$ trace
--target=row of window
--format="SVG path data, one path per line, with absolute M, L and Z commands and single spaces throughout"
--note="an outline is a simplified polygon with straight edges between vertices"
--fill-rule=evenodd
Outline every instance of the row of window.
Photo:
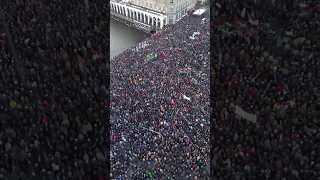
M 138 0 L 140 1 L 136 1 L 136 4 L 144 7 L 152 9 L 158 11 L 165 11 L 165 7 L 162 7 L 158 6 L 158 8 L 155 4 L 146 2 L 144 4 L 144 1 Z M 155 1 L 158 3 L 159 3 L 160 0 Z
M 138 5 L 143 6 L 147 8 L 149 8 L 157 11 L 161 11 L 165 12 L 166 11 L 165 7 L 162 7 L 158 6 L 158 7 L 152 3 L 148 3 L 148 2 L 143 3 L 143 1 L 141 0 L 137 1 L 136 1 Z M 180 5 L 176 7 L 176 12 L 178 12 L 185 8 L 193 2 L 195 0 L 189 0 L 188 2 L 186 1 L 185 0 L 183 6 L 181 3 Z M 174 12 L 174 9 L 173 8 L 169 8 L 169 12 L 172 13 Z M 170 4 L 173 4 L 174 2 L 174 0 L 170 0 Z M 184 1 L 182 0 L 177 0 L 177 3 Z M 156 0 L 158 2 L 162 0 Z
M 186 3 L 184 6 L 180 5 L 176 7 L 176 13 L 182 10 L 183 9 L 187 8 L 187 7 Z M 174 11 L 173 7 L 172 9 L 171 7 L 169 10 L 170 13 L 173 13 Z
M 195 1 L 193 0 L 187 0 L 189 1 L 181 0 L 177 0 L 177 3 L 184 2 L 185 6 L 188 4 L 189 5 L 193 2 Z M 174 2 L 174 0 L 170 0 L 170 4 L 173 4 Z
M 136 0 L 135 3 L 135 4 L 144 5 L 142 6 L 153 8 L 152 6 L 154 5 L 151 3 L 145 2 L 142 0 Z M 177 0 L 178 5 L 180 2 L 184 2 L 184 6 L 190 5 L 193 1 L 194 3 L 194 0 L 190 0 L 186 1 L 182 0 Z M 162 2 L 166 0 L 156 0 L 156 3 L 160 3 L 164 4 L 164 2 Z M 170 4 L 173 4 L 174 2 L 174 0 L 170 0 Z
M 181 13 L 176 14 L 176 20 L 177 20 L 185 14 L 187 13 L 187 9 L 185 9 L 180 12 Z M 169 24 L 171 20 L 171 24 L 173 20 L 173 16 L 168 16 L 169 22 Z

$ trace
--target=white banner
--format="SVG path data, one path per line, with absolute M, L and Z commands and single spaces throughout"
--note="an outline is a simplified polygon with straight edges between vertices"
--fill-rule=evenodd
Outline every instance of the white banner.
M 189 101 L 191 101 L 191 98 L 184 95 L 183 94 L 183 99 L 185 99 Z
M 257 123 L 257 116 L 256 114 L 252 114 L 245 111 L 240 107 L 236 105 L 235 113 L 239 116 L 253 123 Z

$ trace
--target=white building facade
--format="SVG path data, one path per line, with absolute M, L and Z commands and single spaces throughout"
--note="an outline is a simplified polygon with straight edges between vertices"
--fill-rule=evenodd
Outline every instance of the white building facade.
M 142 23 L 153 28 L 158 28 L 162 29 L 163 26 L 167 24 L 173 24 L 177 22 L 181 18 L 190 10 L 193 8 L 198 1 L 196 0 L 128 0 L 124 1 L 114 0 L 110 0 L 110 8 L 111 14 L 114 13 L 124 16 L 140 23 Z
M 158 12 L 165 14 L 166 12 L 166 0 L 128 0 L 128 2 L 134 5 L 141 7 Z
M 195 0 L 165 0 L 166 2 L 166 14 L 168 18 L 168 22 L 169 24 L 173 24 L 175 23 L 186 14 L 190 10 L 196 5 L 197 1 Z
M 115 13 L 125 17 L 129 18 L 138 23 L 142 23 L 148 25 L 148 26 L 162 29 L 163 25 L 167 24 L 167 19 L 165 15 L 166 14 L 156 12 L 154 11 L 148 10 L 144 8 L 130 4 L 121 2 L 111 1 L 110 2 L 110 8 L 111 14 Z

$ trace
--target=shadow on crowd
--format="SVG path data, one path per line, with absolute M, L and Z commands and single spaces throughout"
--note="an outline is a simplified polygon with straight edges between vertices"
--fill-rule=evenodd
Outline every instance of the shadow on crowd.
M 319 6 L 311 3 L 302 3 L 295 1 L 274 1 L 274 5 L 263 1 L 248 2 L 240 1 L 220 1 L 214 4 L 215 10 L 212 14 L 213 24 L 211 24 L 214 31 L 211 35 L 213 39 L 214 48 L 211 60 L 211 75 L 212 103 L 214 107 L 212 125 L 212 149 L 211 166 L 213 179 L 279 179 L 283 180 L 296 179 L 315 179 L 319 178 L 320 163 L 319 155 L 320 151 L 319 140 L 320 136 L 319 127 L 319 64 Z
M 1 5 L 4 10 L 5 22 L 8 26 L 1 26 L 0 85 L 0 179 L 78 179 L 108 179 L 109 174 L 106 163 L 109 158 L 107 154 L 108 150 L 107 140 L 108 136 L 107 124 L 109 100 L 109 85 L 108 58 L 109 45 L 108 6 L 106 1 L 91 1 L 86 4 L 82 1 L 68 0 L 40 1 L 4 0 Z M 9 47 L 10 42 L 9 33 L 10 31 L 17 59 Z M 17 60 L 21 64 L 22 80 L 15 64 Z

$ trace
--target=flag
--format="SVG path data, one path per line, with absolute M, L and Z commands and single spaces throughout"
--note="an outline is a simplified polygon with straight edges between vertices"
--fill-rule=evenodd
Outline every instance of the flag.
M 195 37 L 193 36 L 189 36 L 189 39 L 194 40 L 195 40 Z
M 240 107 L 238 106 L 236 106 L 235 114 L 253 123 L 257 123 L 257 116 L 256 114 L 252 114 L 245 111 Z
M 248 18 L 248 22 L 253 25 L 257 25 L 255 26 L 259 25 L 259 20 L 253 20 L 251 15 L 249 14 L 247 14 Z
M 184 95 L 183 94 L 183 99 L 185 99 L 189 101 L 191 101 L 191 98 Z

